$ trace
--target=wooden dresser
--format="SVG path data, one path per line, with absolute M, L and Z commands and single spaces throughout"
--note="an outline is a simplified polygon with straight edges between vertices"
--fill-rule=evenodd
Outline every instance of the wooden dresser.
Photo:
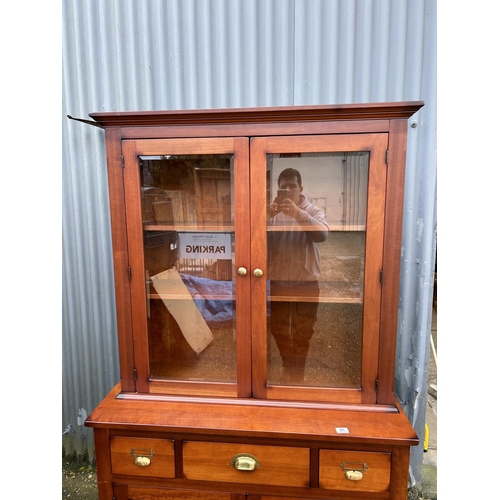
M 106 133 L 121 381 L 86 419 L 94 431 L 100 500 L 227 499 L 407 499 L 410 448 L 419 440 L 394 395 L 394 380 L 404 176 L 408 119 L 424 104 L 420 102 L 174 111 L 94 113 L 90 116 Z

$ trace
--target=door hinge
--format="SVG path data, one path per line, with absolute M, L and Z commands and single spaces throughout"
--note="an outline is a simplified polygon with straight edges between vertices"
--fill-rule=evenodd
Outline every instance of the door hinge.
M 125 165 L 124 164 L 124 157 L 125 156 L 121 155 L 121 165 L 123 169 Z
M 389 152 L 390 151 L 386 150 L 385 162 L 388 166 L 388 160 Z
M 127 270 L 128 275 L 128 279 L 131 280 L 131 267 L 129 266 Z
M 380 273 L 380 277 L 379 277 L 381 285 L 383 282 L 383 270 L 381 270 Z
M 133 371 L 134 382 L 138 381 L 137 380 L 137 370 L 135 367 Z
M 375 384 L 375 391 L 378 392 L 379 386 L 379 381 L 380 380 L 376 379 Z

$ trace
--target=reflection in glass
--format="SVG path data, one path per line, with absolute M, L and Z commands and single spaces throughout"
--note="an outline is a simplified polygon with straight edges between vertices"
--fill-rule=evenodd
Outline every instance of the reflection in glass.
M 267 253 L 269 284 L 268 311 L 268 381 L 272 384 L 298 385 L 322 387 L 359 387 L 361 378 L 362 312 L 367 195 L 368 153 L 331 153 L 325 154 L 267 155 L 268 172 Z
M 182 156 L 140 157 L 140 168 L 148 321 L 149 356 L 151 377 L 175 380 L 219 382 L 236 382 L 236 336 L 235 331 L 234 276 L 233 165 L 231 155 L 187 155 Z

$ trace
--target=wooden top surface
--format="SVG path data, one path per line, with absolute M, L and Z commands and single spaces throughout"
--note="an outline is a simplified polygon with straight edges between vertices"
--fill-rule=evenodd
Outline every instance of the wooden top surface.
M 339 120 L 355 120 L 401 118 L 409 118 L 424 105 L 424 101 L 406 101 L 402 102 L 367 103 L 268 107 L 197 109 L 175 110 L 133 111 L 101 112 L 90 113 L 89 116 L 102 127 L 121 126 L 182 125 L 240 123 L 285 122 L 296 121 Z
M 397 445 L 418 445 L 418 439 L 406 416 L 396 404 L 396 411 L 376 411 L 330 408 L 322 408 L 317 405 L 309 405 L 305 408 L 290 405 L 279 407 L 265 402 L 261 405 L 253 400 L 251 404 L 234 400 L 230 402 L 211 400 L 205 402 L 178 398 L 168 400 L 157 398 L 147 399 L 117 398 L 121 389 L 118 384 L 89 416 L 86 422 L 87 426 L 93 427 L 128 430 L 179 432 L 219 436 L 229 436 L 291 439 L 326 440 L 365 443 Z M 338 432 L 337 429 L 348 429 L 348 433 Z

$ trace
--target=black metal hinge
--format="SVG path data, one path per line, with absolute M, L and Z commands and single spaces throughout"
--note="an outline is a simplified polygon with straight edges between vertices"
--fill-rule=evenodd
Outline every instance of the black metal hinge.
M 388 160 L 389 152 L 387 149 L 386 152 L 385 162 L 388 166 Z
M 135 367 L 133 371 L 134 378 L 134 382 L 138 381 L 137 380 L 137 370 Z
M 131 267 L 129 266 L 127 270 L 128 274 L 128 279 L 131 280 Z
M 378 392 L 379 386 L 379 381 L 380 380 L 376 379 L 375 384 L 375 391 Z
M 125 165 L 124 164 L 124 157 L 125 156 L 121 155 L 121 165 L 123 169 Z
M 379 277 L 381 285 L 383 282 L 383 270 L 381 270 L 380 273 L 380 277 Z

